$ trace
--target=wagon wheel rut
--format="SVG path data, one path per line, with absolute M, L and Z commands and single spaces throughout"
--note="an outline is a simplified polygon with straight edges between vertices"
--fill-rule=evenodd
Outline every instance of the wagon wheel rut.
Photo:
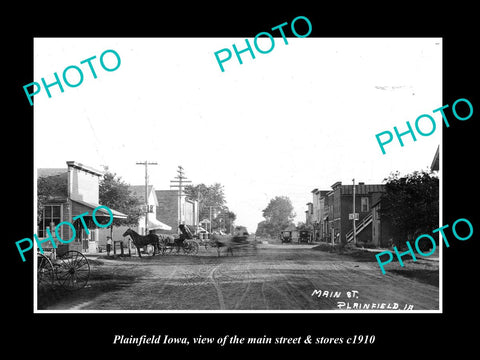
M 223 293 L 218 282 L 215 277 L 215 274 L 221 266 L 223 264 L 218 264 L 218 265 L 211 269 L 208 275 L 208 278 L 215 288 L 219 302 L 220 310 L 224 310 L 226 309 L 225 304 Z
M 314 302 L 311 297 L 306 295 L 302 289 L 298 286 L 290 281 L 288 274 L 286 274 L 279 269 L 278 265 L 276 264 L 272 266 L 276 273 L 284 279 L 283 284 L 284 284 L 283 291 L 275 287 L 275 289 L 281 293 L 285 297 L 289 299 L 294 299 L 294 303 L 296 308 L 300 308 L 301 309 L 305 307 L 305 303 L 310 305 Z M 305 308 L 309 308 L 308 306 Z

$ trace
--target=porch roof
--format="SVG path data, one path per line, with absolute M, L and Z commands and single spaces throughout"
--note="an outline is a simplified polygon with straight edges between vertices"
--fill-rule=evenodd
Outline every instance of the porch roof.
M 148 216 L 148 226 L 149 230 L 156 230 L 154 229 L 163 230 L 171 230 L 172 228 L 172 227 L 166 224 L 165 224 L 153 217 Z
M 431 164 L 431 170 L 434 171 L 438 171 L 439 169 L 439 146 L 438 146 Z
M 72 203 L 72 216 L 80 215 L 81 213 L 93 211 L 96 208 L 102 205 L 98 204 L 90 203 L 79 200 L 75 200 L 71 199 Z M 109 208 L 113 215 L 113 219 L 126 219 L 127 215 L 113 209 Z M 100 208 L 95 215 L 96 218 L 106 217 L 110 217 L 110 216 L 107 210 L 103 208 Z

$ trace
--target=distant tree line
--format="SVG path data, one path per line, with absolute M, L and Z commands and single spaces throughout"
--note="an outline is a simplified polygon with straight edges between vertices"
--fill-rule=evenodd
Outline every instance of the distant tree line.
M 236 215 L 226 204 L 226 199 L 224 191 L 224 186 L 219 183 L 215 183 L 211 185 L 201 183 L 196 185 L 189 185 L 185 187 L 184 191 L 187 197 L 193 200 L 197 200 L 199 205 L 199 217 L 200 221 L 206 219 L 211 220 L 211 231 L 222 231 L 226 233 L 230 233 L 236 219 Z
M 257 236 L 261 236 L 278 237 L 281 231 L 290 226 L 293 225 L 293 219 L 295 218 L 295 214 L 293 210 L 293 206 L 290 199 L 286 196 L 276 196 L 275 198 L 271 199 L 269 203 L 262 213 L 265 220 L 258 223 L 256 233 Z
M 394 245 L 403 246 L 406 241 L 412 242 L 421 234 L 431 234 L 432 230 L 439 227 L 439 178 L 433 173 L 422 170 L 400 177 L 399 172 L 395 172 L 385 179 L 385 193 L 382 198 L 382 202 L 380 213 L 382 220 L 389 221 L 392 227 Z M 436 235 L 438 240 L 438 232 Z

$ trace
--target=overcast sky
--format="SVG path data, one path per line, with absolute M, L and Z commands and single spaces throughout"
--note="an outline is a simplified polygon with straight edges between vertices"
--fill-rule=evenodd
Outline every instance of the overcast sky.
M 157 189 L 168 189 L 179 165 L 183 166 L 186 175 L 194 184 L 219 182 L 224 185 L 227 204 L 237 215 L 236 223 L 254 231 L 269 200 L 278 195 L 289 196 L 294 206 L 298 221 L 305 221 L 306 203 L 312 200 L 311 189 L 329 190 L 337 180 L 350 185 L 354 177 L 356 182 L 379 183 L 393 171 L 398 170 L 403 174 L 429 167 L 441 139 L 442 127 L 441 115 L 431 112 L 442 105 L 442 40 L 438 38 L 378 38 L 357 39 L 335 38 L 288 38 L 288 46 L 278 37 L 272 52 L 263 55 L 254 50 L 256 58 L 252 59 L 248 52 L 242 54 L 243 66 L 234 58 L 224 63 L 225 72 L 220 71 L 213 52 L 236 45 L 240 49 L 244 48 L 245 38 L 36 38 L 34 44 L 34 81 L 52 83 L 54 71 L 61 77 L 64 69 L 71 64 L 83 69 L 84 82 L 74 89 L 64 85 L 64 94 L 55 86 L 50 89 L 53 97 L 49 99 L 44 89 L 34 98 L 35 144 L 35 167 L 66 167 L 66 161 L 76 161 L 101 170 L 104 164 L 132 185 L 144 184 L 144 167 L 134 164 L 138 161 L 157 161 L 158 165 L 149 167 L 150 183 Z M 422 114 L 432 115 L 437 121 L 437 130 L 429 137 L 418 136 L 415 143 L 409 134 L 403 137 L 406 146 L 401 147 L 396 139 L 386 146 L 386 155 L 382 154 L 374 135 L 397 126 L 401 132 L 407 130 L 406 120 L 414 127 L 415 119 Z M 114 49 L 121 56 L 121 66 L 115 71 L 105 72 L 99 64 L 99 56 L 107 49 Z M 93 65 L 98 77 L 94 80 L 87 64 L 80 65 L 80 61 L 94 56 Z M 111 53 L 104 60 L 110 68 L 117 62 Z M 428 121 L 419 125 L 425 133 L 432 129 Z M 68 74 L 71 82 L 77 82 L 72 69 Z M 268 39 L 263 39 L 262 50 L 269 47 Z

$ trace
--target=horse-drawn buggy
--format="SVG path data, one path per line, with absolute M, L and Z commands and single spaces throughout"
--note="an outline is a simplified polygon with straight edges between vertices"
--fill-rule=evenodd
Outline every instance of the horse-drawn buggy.
M 160 247 L 162 255 L 169 254 L 173 252 L 178 254 L 181 251 L 186 254 L 194 255 L 198 253 L 199 245 L 194 236 L 191 232 L 189 228 L 183 224 L 178 226 L 182 233 L 177 237 L 170 235 L 160 235 Z
M 200 241 L 198 238 L 187 225 L 180 224 L 179 229 L 181 233 L 179 235 L 161 234 L 157 235 L 152 232 L 147 235 L 140 235 L 130 228 L 122 236 L 130 236 L 135 246 L 140 257 L 141 257 L 141 248 L 150 245 L 154 248 L 152 256 L 158 253 L 163 255 L 172 254 L 178 254 L 197 255 L 199 248 L 199 242 L 206 250 L 210 247 L 216 248 L 218 256 L 220 256 L 221 249 L 226 249 L 227 256 L 229 252 L 233 257 L 233 250 L 252 249 L 256 250 L 256 243 L 248 242 L 248 233 L 245 227 L 236 227 L 232 235 L 211 234 L 211 238 Z
M 256 253 L 257 249 L 256 241 L 249 241 L 249 234 L 247 230 L 244 226 L 237 226 L 233 229 L 233 233 L 231 235 L 213 234 L 209 240 L 208 245 L 217 249 L 218 256 L 220 256 L 221 250 L 223 247 L 226 251 L 227 257 L 229 253 L 234 257 L 234 252 L 247 253 Z
M 151 232 L 147 235 L 140 235 L 130 228 L 126 230 L 123 236 L 130 236 L 134 245 L 137 249 L 137 252 L 141 258 L 141 248 L 151 245 L 153 248 L 152 256 L 158 253 L 159 254 L 165 255 L 173 253 L 176 254 L 182 253 L 190 255 L 194 255 L 198 253 L 199 246 L 186 226 L 182 224 L 178 226 L 182 232 L 180 235 L 176 236 L 168 234 L 160 234 L 158 235 Z

